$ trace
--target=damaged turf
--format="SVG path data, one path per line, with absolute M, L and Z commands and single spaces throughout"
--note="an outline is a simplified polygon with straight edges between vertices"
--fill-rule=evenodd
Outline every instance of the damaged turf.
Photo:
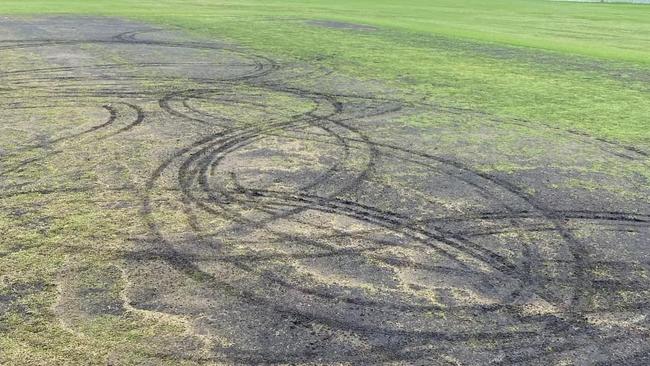
M 0 261 L 6 269 L 0 291 L 0 333 L 11 351 L 6 360 L 16 360 L 25 349 L 38 349 L 34 357 L 59 355 L 78 342 L 76 358 L 88 349 L 96 351 L 99 363 L 167 362 L 257 364 L 334 364 L 345 363 L 464 364 L 607 363 L 641 360 L 648 354 L 649 187 L 646 176 L 623 177 L 605 169 L 594 174 L 594 166 L 616 166 L 619 171 L 649 164 L 646 151 L 527 121 L 501 119 L 482 112 L 436 105 L 374 83 L 355 80 L 315 65 L 275 59 L 232 45 L 188 38 L 182 34 L 115 19 L 62 17 L 3 21 L 0 26 L 13 36 L 0 41 L 0 102 L 3 134 L 0 138 L 0 224 L 5 233 L 0 244 Z M 52 345 L 37 344 L 30 335 L 48 331 Z M 428 125 L 406 124 L 407 120 L 427 120 Z M 42 280 L 16 282 L 26 274 Z M 41 324 L 30 329 L 30 318 Z

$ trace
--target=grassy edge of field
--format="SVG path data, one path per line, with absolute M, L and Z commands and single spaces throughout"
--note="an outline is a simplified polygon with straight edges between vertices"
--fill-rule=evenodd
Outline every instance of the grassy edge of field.
M 650 70 L 643 61 L 650 61 L 640 46 L 648 42 L 643 35 L 637 35 L 611 49 L 612 38 L 598 33 L 595 28 L 601 23 L 608 32 L 617 27 L 612 22 L 627 33 L 639 26 L 639 19 L 649 7 L 626 4 L 580 4 L 524 0 L 495 2 L 494 9 L 479 6 L 473 13 L 470 6 L 477 6 L 475 1 L 467 0 L 468 17 L 477 19 L 477 26 L 468 25 L 468 20 L 457 16 L 464 6 L 443 1 L 435 4 L 450 17 L 447 21 L 442 15 L 432 20 L 425 18 L 432 11 L 417 0 L 413 1 L 413 9 L 382 4 L 364 14 L 361 2 L 348 5 L 335 1 L 326 5 L 317 1 L 298 3 L 287 1 L 226 3 L 186 2 L 180 7 L 176 1 L 144 2 L 129 7 L 121 2 L 81 2 L 69 0 L 56 6 L 38 1 L 0 4 L 0 13 L 21 13 L 78 14 L 119 16 L 167 26 L 178 27 L 200 35 L 225 39 L 271 55 L 318 63 L 362 79 L 376 79 L 398 90 L 417 94 L 438 103 L 483 111 L 505 118 L 522 118 L 633 145 L 644 150 L 650 145 L 650 129 L 646 127 L 650 108 L 646 102 Z M 555 14 L 553 21 L 573 27 L 575 22 L 582 21 L 587 29 L 584 42 L 551 32 L 539 34 L 545 24 L 541 18 L 558 10 L 567 12 Z M 379 26 L 375 32 L 333 29 L 304 24 L 307 19 L 324 19 L 354 22 Z M 582 69 L 562 70 L 562 62 L 584 65 Z M 527 22 L 531 22 L 531 36 L 517 32 Z M 632 59 L 626 56 L 627 51 L 642 52 Z M 556 65 L 535 60 L 552 57 Z M 495 25 L 493 33 L 484 31 L 491 24 Z M 393 20 L 387 16 L 391 10 L 397 12 Z M 503 13 L 503 25 L 498 22 L 500 9 Z M 512 54 L 505 59 L 497 53 Z M 149 5 L 156 11 L 145 11 Z M 515 19 L 519 11 L 522 19 Z

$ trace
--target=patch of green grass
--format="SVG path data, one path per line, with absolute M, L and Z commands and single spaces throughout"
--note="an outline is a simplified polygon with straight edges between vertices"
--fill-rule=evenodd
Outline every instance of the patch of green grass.
M 184 1 L 68 0 L 54 2 L 39 0 L 0 2 L 0 14 L 61 14 L 66 13 L 123 16 L 179 27 L 217 38 L 225 38 L 278 57 L 285 56 L 323 64 L 357 77 L 380 80 L 398 89 L 418 93 L 438 103 L 474 108 L 501 116 L 526 118 L 642 146 L 650 145 L 650 129 L 646 118 L 650 113 L 650 103 L 646 103 L 650 68 L 650 5 L 576 3 L 534 0 L 462 1 L 441 0 L 435 1 L 411 0 L 397 4 L 386 0 L 334 1 L 249 0 L 236 2 L 196 0 Z M 308 19 L 334 20 L 378 26 L 378 31 L 332 29 L 305 24 Z
M 46 0 L 3 1 L 0 10 L 4 13 L 91 13 L 136 16 L 169 20 L 175 19 L 178 24 L 202 22 L 217 23 L 223 19 L 236 17 L 243 20 L 270 17 L 321 19 L 332 19 L 383 26 L 402 30 L 512 44 L 572 52 L 611 58 L 648 62 L 647 34 L 650 30 L 647 18 L 650 13 L 650 8 L 642 5 L 622 4 L 593 4 L 532 0 L 497 0 L 493 1 L 467 0 L 460 1 L 450 0 L 410 0 L 398 3 L 386 0 L 359 0 L 355 1 L 337 0 L 272 0 L 268 1 L 252 0 L 234 1 L 212 0 L 185 0 L 142 1 L 134 2 L 126 0 L 65 0 L 54 3 Z

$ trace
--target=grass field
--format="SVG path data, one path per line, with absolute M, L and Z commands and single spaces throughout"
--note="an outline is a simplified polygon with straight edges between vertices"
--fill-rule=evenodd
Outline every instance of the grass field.
M 0 2 L 0 365 L 107 364 L 220 364 L 645 365 L 650 360 L 650 102 L 650 5 L 546 1 L 366 0 L 247 1 L 5 0 Z
M 409 1 L 407 5 L 386 1 L 242 1 L 232 2 L 210 1 L 132 1 L 30 1 L 2 1 L 0 12 L 7 14 L 63 13 L 125 16 L 183 28 L 227 39 L 264 51 L 307 60 L 318 59 L 325 64 L 361 77 L 381 79 L 421 93 L 443 103 L 482 109 L 499 114 L 552 122 L 560 126 L 636 143 L 650 144 L 650 131 L 647 127 L 650 104 L 646 102 L 650 62 L 649 25 L 650 6 L 628 4 L 594 4 L 539 1 Z M 311 27 L 302 23 L 306 19 L 336 20 L 382 27 L 378 31 L 359 34 L 339 30 Z M 272 21 L 282 17 L 283 22 Z

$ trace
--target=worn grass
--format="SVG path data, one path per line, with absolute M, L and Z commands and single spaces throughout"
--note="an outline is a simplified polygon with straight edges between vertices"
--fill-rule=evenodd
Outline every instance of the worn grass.
M 647 101 L 650 78 L 650 6 L 615 4 L 583 4 L 537 1 L 436 1 L 412 0 L 398 3 L 387 1 L 174 1 L 80 0 L 44 1 L 0 1 L 0 15 L 73 14 L 121 16 L 179 28 L 212 38 L 229 40 L 281 60 L 297 60 L 330 68 L 355 78 L 373 81 L 403 97 L 490 113 L 492 126 L 482 130 L 483 118 L 468 117 L 463 126 L 445 125 L 444 116 L 405 116 L 402 121 L 417 127 L 438 127 L 442 130 L 425 137 L 460 157 L 487 155 L 475 167 L 481 171 L 516 172 L 543 166 L 585 173 L 589 179 L 580 177 L 570 181 L 552 182 L 548 186 L 610 191 L 620 196 L 643 201 L 636 190 L 616 184 L 635 174 L 650 177 L 646 161 L 615 164 L 618 160 L 585 156 L 592 150 L 577 155 L 570 144 L 555 144 L 554 130 L 573 130 L 635 146 L 646 152 L 650 147 L 650 105 Z M 65 146 L 82 154 L 58 156 L 23 171 L 15 183 L 7 178 L 6 184 L 20 183 L 20 179 L 34 181 L 34 193 L 0 197 L 0 299 L 5 299 L 0 317 L 0 364 L 84 364 L 89 359 L 126 364 L 142 364 L 187 336 L 187 319 L 127 308 L 124 316 L 105 315 L 62 321 L 58 315 L 63 298 L 82 298 L 78 291 L 89 288 L 102 294 L 105 303 L 123 298 L 128 276 L 119 276 L 114 265 L 123 251 L 130 249 L 125 237 L 136 237 L 147 229 L 136 219 L 140 207 L 123 204 L 141 199 L 136 193 L 119 191 L 119 185 L 102 174 L 103 163 L 123 161 L 123 179 L 142 185 L 145 179 L 138 167 L 152 168 L 149 157 L 163 148 L 151 149 L 146 139 L 160 143 L 168 137 L 145 129 L 144 139 L 133 142 L 128 150 L 120 142 L 105 142 L 99 150 L 85 149 L 82 143 Z M 2 126 L 1 146 L 10 150 L 31 131 L 26 118 L 15 126 Z M 176 206 L 164 207 L 152 216 L 172 232 L 184 230 L 184 218 Z M 84 116 L 64 109 L 52 109 L 53 131 L 85 124 Z M 340 29 L 311 25 L 308 20 L 333 20 L 373 26 L 377 29 Z M 22 52 L 2 52 L 0 62 L 19 70 L 30 57 Z M 88 191 L 44 195 L 37 190 L 91 185 Z M 471 202 L 437 197 L 439 204 L 463 211 Z M 566 147 L 555 151 L 543 151 L 541 143 L 526 145 L 523 136 Z M 461 140 L 477 147 L 453 151 L 454 143 Z M 590 175 L 597 172 L 611 174 L 607 185 Z M 23 157 L 4 159 L 5 164 L 19 164 Z M 499 118 L 522 123 L 499 126 Z M 492 160 L 488 152 L 500 152 L 501 160 Z M 242 112 L 225 108 L 220 113 Z M 275 170 L 284 162 L 277 158 Z M 27 90 L 21 99 L 30 99 Z M 257 121 L 252 114 L 245 120 Z M 82 305 L 93 309 L 93 302 Z M 66 277 L 68 272 L 82 275 Z

